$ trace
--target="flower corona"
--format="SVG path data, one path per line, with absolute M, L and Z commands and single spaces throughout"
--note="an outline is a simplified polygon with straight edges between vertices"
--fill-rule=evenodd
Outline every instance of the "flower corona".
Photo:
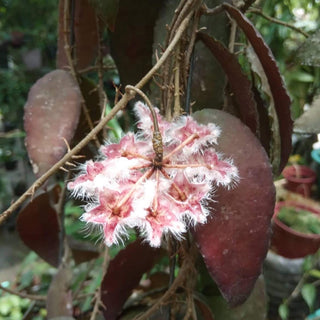
M 212 199 L 214 194 L 214 186 L 232 187 L 238 180 L 238 171 L 231 159 L 224 159 L 222 155 L 216 152 L 215 146 L 221 133 L 219 128 L 214 124 L 203 125 L 198 123 L 190 116 L 182 116 L 174 122 L 169 122 L 162 118 L 158 111 L 155 107 L 156 120 L 152 118 L 152 114 L 148 107 L 139 101 L 135 106 L 135 111 L 138 118 L 138 134 L 128 133 L 117 143 L 108 144 L 102 147 L 100 151 L 101 155 L 97 161 L 88 161 L 84 164 L 80 173 L 73 181 L 68 183 L 68 187 L 75 197 L 80 197 L 88 201 L 82 217 L 84 221 L 103 227 L 106 246 L 117 244 L 122 238 L 128 236 L 128 228 L 138 228 L 149 244 L 155 247 L 160 247 L 162 236 L 169 233 L 179 240 L 187 230 L 188 226 L 206 222 L 208 214 L 208 201 Z M 162 139 L 155 148 L 155 132 Z

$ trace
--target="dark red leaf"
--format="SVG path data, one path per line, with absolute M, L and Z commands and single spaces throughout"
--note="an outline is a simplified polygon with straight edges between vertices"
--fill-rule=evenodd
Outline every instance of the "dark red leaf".
M 30 249 L 34 251 L 43 259 L 50 264 L 56 267 L 59 265 L 59 236 L 60 228 L 57 213 L 54 207 L 58 200 L 58 196 L 60 191 L 60 187 L 56 186 L 49 192 L 43 192 L 32 200 L 25 208 L 21 210 L 17 219 L 17 229 L 21 239 Z
M 118 254 L 110 263 L 106 274 L 102 281 L 101 288 L 101 299 L 106 307 L 104 310 L 104 316 L 106 320 L 112 320 L 116 319 L 121 310 L 124 303 L 130 295 L 133 289 L 138 285 L 142 275 L 150 269 L 154 264 L 156 260 L 161 254 L 161 250 L 152 248 L 150 246 L 143 244 L 139 241 L 136 241 L 129 245 Z
M 164 1 L 160 0 L 155 1 L 151 0 L 141 0 L 138 2 L 130 0 L 121 0 L 115 26 L 115 31 L 111 35 L 111 53 L 117 66 L 119 72 L 122 85 L 137 83 L 149 70 L 152 66 L 153 35 L 155 23 Z
M 206 45 L 220 64 L 227 76 L 230 87 L 233 100 L 239 113 L 240 118 L 251 130 L 255 134 L 257 134 L 258 126 L 258 117 L 256 105 L 252 91 L 252 85 L 248 78 L 243 74 L 242 69 L 235 55 L 229 52 L 229 50 L 220 42 L 205 33 L 199 32 L 197 35 L 200 40 Z
M 34 173 L 40 176 L 49 169 L 65 154 L 67 147 L 64 139 L 70 143 L 76 129 L 80 115 L 81 105 L 81 95 L 77 85 L 71 75 L 67 72 L 63 70 L 56 70 L 47 74 L 36 82 L 29 91 L 28 99 L 25 106 L 24 125 L 26 133 L 26 139 L 25 141 L 29 157 L 32 164 Z
M 275 202 L 275 194 L 270 163 L 264 150 L 256 138 L 245 125 L 236 118 L 224 112 L 216 110 L 204 110 L 194 114 L 195 118 L 202 123 L 212 122 L 220 126 L 222 133 L 218 141 L 217 151 L 222 153 L 227 157 L 232 157 L 239 171 L 240 181 L 236 187 L 231 190 L 227 190 L 221 187 L 217 189 L 215 200 L 211 205 L 211 213 L 212 217 L 207 224 L 198 227 L 194 232 L 195 238 L 208 269 L 227 301 L 232 305 L 242 304 L 249 295 L 254 286 L 255 282 L 261 271 L 261 266 L 267 252 L 270 234 L 270 224 Z
M 267 46 L 262 37 L 249 20 L 236 8 L 228 4 L 223 4 L 224 8 L 237 23 L 238 26 L 242 29 L 253 48 L 260 61 L 267 78 L 273 98 L 279 123 L 279 128 L 281 139 L 281 156 L 280 165 L 278 172 L 280 173 L 286 164 L 291 151 L 291 138 L 293 122 L 291 118 L 290 109 L 291 102 L 285 87 L 281 76 L 270 48 Z
M 83 69 L 93 64 L 97 53 L 98 41 L 98 33 L 96 21 L 96 15 L 95 11 L 88 1 L 89 0 L 78 0 L 74 2 L 74 17 L 70 19 L 73 23 L 74 37 L 74 44 L 69 44 L 75 48 L 75 58 L 77 69 Z M 66 2 L 64 0 L 60 0 L 59 7 L 59 29 L 58 40 L 57 63 L 57 68 L 62 68 L 69 65 L 65 52 L 65 37 L 64 14 L 64 6 Z

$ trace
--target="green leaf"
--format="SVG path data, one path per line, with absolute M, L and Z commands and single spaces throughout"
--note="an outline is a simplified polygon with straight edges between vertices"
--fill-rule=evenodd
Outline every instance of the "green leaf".
M 282 320 L 284 320 L 288 319 L 289 313 L 289 309 L 287 305 L 288 304 L 284 304 L 284 303 L 280 305 L 278 311 L 280 316 Z
M 298 81 L 301 82 L 313 82 L 314 80 L 314 78 L 312 74 L 302 71 L 297 71 L 299 70 L 292 72 L 288 73 L 287 78 L 287 79 L 292 80 Z
M 114 138 L 118 139 L 117 140 L 121 138 L 123 131 L 117 119 L 115 117 L 108 122 L 108 126 L 111 130 L 113 134 Z M 108 114 L 111 110 L 111 108 L 109 104 L 107 104 L 106 107 L 106 114 Z
M 303 269 L 305 272 L 310 271 L 313 267 L 313 257 L 314 256 L 310 255 L 306 257 L 303 263 Z
M 309 271 L 309 274 L 312 276 L 320 279 L 320 270 L 314 269 L 313 269 Z
M 312 310 L 313 308 L 314 303 L 316 298 L 316 289 L 314 285 L 312 284 L 307 283 L 302 287 L 301 294 L 303 298 L 308 305 L 309 309 Z

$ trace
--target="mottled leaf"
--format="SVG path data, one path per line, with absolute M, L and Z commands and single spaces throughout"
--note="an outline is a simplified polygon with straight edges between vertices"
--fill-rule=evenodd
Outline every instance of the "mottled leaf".
M 65 141 L 70 142 L 76 129 L 78 123 L 81 107 L 81 96 L 77 85 L 72 77 L 68 72 L 61 70 L 56 70 L 47 74 L 36 82 L 30 90 L 25 107 L 24 122 L 24 126 L 26 133 L 26 139 L 25 141 L 29 157 L 32 164 L 34 173 L 38 176 L 40 176 L 49 169 L 64 155 L 67 149 Z
M 299 118 L 295 120 L 294 125 L 294 131 L 299 133 L 303 133 L 316 134 L 320 133 L 320 121 L 319 123 L 320 115 L 320 96 L 319 96 L 314 99 L 314 100 L 309 110 L 305 111 Z
M 97 14 L 108 27 L 111 31 L 114 31 L 116 19 L 119 7 L 119 0 L 89 0 L 92 5 L 95 9 Z
M 227 190 L 221 187 L 217 188 L 214 202 L 210 205 L 211 219 L 205 224 L 197 228 L 194 233 L 196 241 L 209 271 L 219 287 L 223 295 L 232 306 L 243 303 L 249 295 L 261 271 L 261 266 L 267 252 L 270 234 L 270 224 L 275 202 L 275 194 L 270 163 L 264 150 L 256 138 L 245 125 L 236 118 L 224 112 L 216 110 L 204 110 L 194 114 L 195 119 L 204 124 L 211 122 L 216 123 L 222 130 L 221 136 L 218 140 L 217 152 L 221 152 L 227 157 L 231 157 L 239 170 L 240 182 L 232 190 Z
M 243 74 L 242 69 L 235 55 L 228 50 L 223 44 L 203 32 L 199 32 L 197 35 L 200 40 L 206 45 L 220 64 L 226 74 L 231 90 L 232 100 L 236 106 L 241 120 L 244 123 L 249 127 L 254 134 L 257 134 L 258 128 L 258 117 L 256 105 L 252 90 L 252 85 L 247 76 Z
M 118 254 L 110 263 L 106 274 L 102 281 L 101 288 L 101 299 L 106 307 L 104 310 L 104 316 L 106 320 L 112 320 L 116 319 L 121 310 L 124 303 L 130 295 L 132 291 L 138 284 L 143 274 L 151 268 L 161 253 L 161 249 L 155 249 L 138 241 L 137 241 L 129 245 Z
M 164 1 L 162 0 L 155 1 L 151 0 L 141 0 L 138 2 L 130 0 L 121 0 L 115 26 L 115 30 L 111 35 L 111 53 L 119 71 L 120 79 L 122 85 L 133 84 L 137 83 L 149 70 L 152 66 L 153 29 L 161 7 Z
M 59 236 L 60 228 L 57 213 L 54 206 L 58 201 L 58 197 L 60 192 L 60 187 L 56 186 L 50 192 L 42 192 L 37 196 L 22 209 L 17 219 L 17 229 L 20 237 L 29 248 L 34 251 L 43 259 L 50 264 L 56 267 L 59 265 Z
M 308 37 L 298 50 L 297 55 L 298 59 L 302 62 L 301 63 L 305 65 L 319 67 L 320 65 L 320 58 L 319 54 L 320 50 L 320 32 L 318 29 L 312 36 Z
M 47 296 L 46 305 L 47 315 L 47 319 L 50 319 L 58 317 L 67 317 L 73 315 L 73 304 L 72 293 L 70 289 L 72 281 L 72 272 L 71 268 L 65 264 L 61 264 L 56 274 L 53 278 L 50 284 Z
M 259 33 L 248 19 L 236 8 L 228 4 L 224 4 L 223 7 L 236 22 L 238 26 L 242 29 L 260 61 L 268 81 L 273 99 L 279 124 L 279 129 L 281 140 L 281 158 L 278 170 L 278 172 L 281 172 L 287 162 L 289 156 L 291 151 L 291 142 L 292 126 L 293 124 L 290 113 L 290 108 L 291 102 L 285 87 L 281 76 L 270 48 L 268 47 Z
M 70 40 L 70 32 L 67 33 L 69 45 L 75 48 L 75 60 L 77 69 L 83 69 L 93 64 L 97 54 L 98 42 L 98 34 L 95 9 L 89 4 L 88 0 L 78 0 L 74 2 L 74 18 L 70 17 L 68 26 L 69 30 L 74 30 L 74 39 Z M 65 51 L 65 36 L 66 32 L 65 27 L 65 6 L 66 1 L 60 0 L 59 5 L 59 20 L 58 41 L 57 60 L 56 62 L 57 68 L 63 68 L 69 65 Z

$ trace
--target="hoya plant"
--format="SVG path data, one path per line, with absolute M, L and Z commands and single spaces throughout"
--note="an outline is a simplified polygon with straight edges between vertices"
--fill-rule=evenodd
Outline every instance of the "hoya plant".
M 25 107 L 26 146 L 37 181 L 0 216 L 0 223 L 4 223 L 14 211 L 26 202 L 17 219 L 17 228 L 24 243 L 57 270 L 45 297 L 48 320 L 61 317 L 95 319 L 216 319 L 217 315 L 207 290 L 217 288 L 231 308 L 246 301 L 255 285 L 268 249 L 275 196 L 273 177 L 281 172 L 290 154 L 292 125 L 289 97 L 271 51 L 245 13 L 254 1 L 228 3 L 210 0 L 150 1 L 109 0 L 87 1 L 60 0 L 58 37 L 57 68 L 45 75 L 32 86 Z M 67 229 L 71 200 L 73 210 L 80 210 L 83 231 L 76 240 Z M 80 296 L 86 296 L 88 286 L 94 289 L 86 306 L 82 305 Z M 97 267 L 97 273 L 90 275 L 90 259 Z M 75 285 L 82 269 L 83 285 Z

